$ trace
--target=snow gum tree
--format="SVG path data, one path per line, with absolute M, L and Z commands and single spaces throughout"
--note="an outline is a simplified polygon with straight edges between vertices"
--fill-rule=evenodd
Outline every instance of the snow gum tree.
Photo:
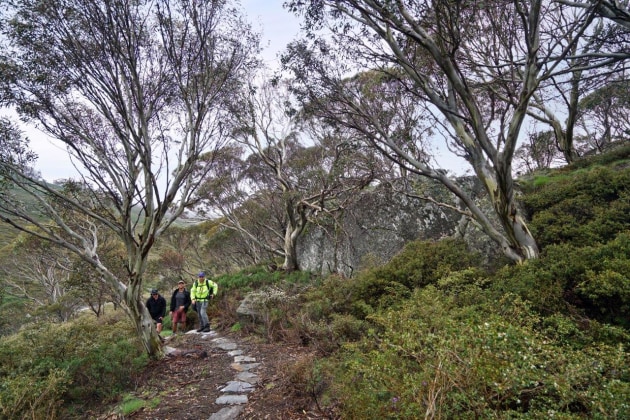
M 356 192 L 368 186 L 377 176 L 380 166 L 373 154 L 358 146 L 351 136 L 332 130 L 320 121 L 304 118 L 291 104 L 293 99 L 284 82 L 266 79 L 252 83 L 239 102 L 239 108 L 233 111 L 238 122 L 232 135 L 238 147 L 226 148 L 220 158 L 225 169 L 208 180 L 200 190 L 200 204 L 221 213 L 225 220 L 225 226 L 239 233 L 257 262 L 263 256 L 282 257 L 281 269 L 287 271 L 300 270 L 297 250 L 298 242 L 309 224 L 317 223 L 318 219 L 324 217 L 334 220 L 355 196 Z
M 3 41 L 0 65 L 3 104 L 16 110 L 23 121 L 37 126 L 56 143 L 66 148 L 78 175 L 82 195 L 68 195 L 22 170 L 16 159 L 2 159 L 0 171 L 9 187 L 0 201 L 0 219 L 21 230 L 51 241 L 74 252 L 95 270 L 95 278 L 107 283 L 117 294 L 136 326 L 137 332 L 149 355 L 155 358 L 161 355 L 160 341 L 144 304 L 142 284 L 149 254 L 157 239 L 190 204 L 191 197 L 205 173 L 193 170 L 200 156 L 225 145 L 230 118 L 227 109 L 234 93 L 240 89 L 242 76 L 257 64 L 255 58 L 259 50 L 259 38 L 229 1 L 158 0 L 154 1 L 134 0 L 83 1 L 75 0 L 1 0 Z M 99 257 L 98 232 L 105 228 L 116 235 L 124 245 L 126 275 L 120 276 Z M 17 191 L 30 195 L 31 208 L 20 204 Z M 72 211 L 73 221 L 67 220 L 53 201 Z M 15 144 L 15 129 L 10 140 Z
M 557 9 L 572 7 L 549 1 L 453 1 L 449 0 L 417 1 L 289 1 L 289 8 L 304 17 L 305 26 L 311 30 L 311 37 L 293 44 L 284 57 L 284 64 L 294 72 L 295 87 L 311 110 L 337 123 L 354 129 L 389 158 L 412 172 L 438 181 L 457 197 L 462 206 L 461 211 L 495 242 L 506 256 L 517 263 L 539 256 L 539 250 L 520 209 L 512 175 L 512 161 L 533 97 L 542 82 L 554 74 L 556 68 L 574 50 L 572 42 L 567 45 L 556 43 L 559 38 L 578 39 L 594 18 L 592 9 L 580 9 L 564 27 L 545 19 L 563 13 Z M 435 159 L 435 147 L 459 157 L 481 182 L 492 205 L 491 212 L 478 207 L 456 178 L 449 175 Z

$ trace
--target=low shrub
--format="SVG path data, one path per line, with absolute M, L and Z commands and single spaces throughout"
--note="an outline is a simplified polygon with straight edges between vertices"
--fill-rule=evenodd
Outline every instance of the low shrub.
M 583 305 L 591 317 L 608 322 L 630 328 L 630 283 L 629 279 L 630 267 L 630 230 L 618 235 L 615 239 L 600 246 L 587 248 L 589 254 L 588 265 L 584 270 L 584 274 L 576 286 L 575 293 L 588 304 Z
M 364 276 L 380 278 L 389 283 L 399 283 L 405 286 L 410 290 L 435 283 L 444 276 L 454 271 L 458 271 L 473 266 L 477 266 L 480 259 L 478 255 L 468 250 L 465 242 L 451 239 L 446 239 L 435 242 L 423 241 L 414 241 L 406 245 L 402 251 L 383 266 L 367 272 Z M 359 293 L 358 297 L 368 300 L 371 296 L 363 296 Z M 375 292 L 368 289 L 367 292 Z
M 582 265 L 583 260 L 570 249 L 559 247 L 562 249 L 555 248 L 547 249 L 547 254 L 535 260 L 530 260 L 525 264 L 513 266 L 507 266 L 497 272 L 492 279 L 491 289 L 495 292 L 495 300 L 507 293 L 512 293 L 531 303 L 535 310 L 542 314 L 551 314 L 564 311 L 567 305 L 565 298 L 565 291 L 571 288 L 570 282 L 574 274 L 579 273 L 579 267 L 571 264 L 573 256 L 578 264 Z M 553 259 L 556 254 L 561 259 Z M 568 253 L 562 253 L 563 249 Z
M 505 267 L 493 277 L 492 286 L 499 296 L 507 292 L 515 293 L 531 303 L 541 314 L 553 314 L 569 310 L 580 311 L 593 319 L 630 328 L 630 284 L 627 279 L 630 268 L 630 232 L 621 232 L 614 240 L 590 246 L 578 247 L 567 244 L 552 245 L 546 248 L 539 259 L 530 261 L 522 265 Z
M 349 314 L 359 319 L 363 319 L 377 309 L 390 307 L 400 301 L 409 298 L 413 290 L 431 284 L 436 284 L 438 280 L 455 272 L 476 266 L 480 259 L 476 254 L 468 251 L 464 242 L 453 240 L 444 240 L 437 242 L 418 241 L 407 244 L 403 250 L 385 265 L 365 270 L 350 279 L 343 279 L 336 276 L 329 277 L 317 289 L 307 292 L 305 310 L 313 321 L 329 318 L 332 313 Z
M 630 229 L 630 188 L 630 167 L 595 167 L 574 172 L 569 176 L 565 173 L 559 172 L 542 188 L 534 188 L 522 197 L 523 203 L 531 217 L 530 228 L 542 249 L 551 244 L 570 243 L 579 247 L 601 243 L 611 240 L 620 232 Z
M 278 341 L 285 341 L 289 342 L 297 340 L 294 327 L 294 323 L 295 315 L 300 305 L 301 297 L 294 291 L 287 290 L 277 287 L 265 287 L 249 295 L 257 315 L 257 322 L 261 324 L 264 328 L 266 339 L 271 342 Z
M 400 254 L 395 257 L 387 264 L 362 271 L 356 277 L 348 279 L 333 275 L 305 293 L 296 325 L 303 343 L 314 346 L 322 355 L 329 355 L 339 349 L 344 342 L 357 340 L 370 328 L 375 328 L 366 320 L 377 311 L 395 306 L 411 297 L 413 290 L 427 285 L 441 283 L 443 289 L 449 289 L 461 298 L 465 296 L 458 291 L 470 283 L 476 284 L 480 287 L 487 282 L 484 270 L 475 267 L 477 256 L 467 250 L 463 241 L 445 240 L 438 242 L 430 242 L 420 241 L 409 243 Z
M 63 397 L 71 382 L 70 376 L 66 370 L 51 368 L 47 373 L 36 376 L 27 375 L 17 372 L 10 374 L 2 374 L 2 380 L 0 384 L 0 418 L 7 419 L 31 418 L 36 419 L 52 419 L 59 418 L 59 411 L 64 401 Z
M 93 399 L 103 400 L 114 396 L 121 390 L 132 386 L 133 377 L 128 373 L 139 370 L 147 361 L 146 353 L 135 338 L 135 329 L 120 310 L 99 318 L 86 314 L 71 323 L 57 324 L 38 323 L 4 340 L 0 346 L 0 375 L 3 379 L 0 389 L 0 405 L 4 413 L 12 413 L 7 418 L 56 418 L 62 405 L 83 406 Z
M 291 272 L 279 271 L 270 271 L 264 267 L 256 266 L 241 271 L 237 273 L 223 275 L 212 279 L 219 284 L 220 292 L 238 289 L 243 293 L 268 285 L 275 285 L 280 283 L 297 284 L 305 284 L 310 282 L 313 276 L 309 273 L 304 271 L 295 271 Z
M 300 338 L 303 344 L 308 345 L 318 351 L 319 354 L 325 356 L 330 355 L 341 348 L 344 343 L 356 341 L 362 338 L 369 328 L 369 323 L 363 320 L 360 320 L 348 314 L 332 314 L 328 320 L 319 320 L 315 321 L 307 317 L 302 316 L 296 326 Z
M 480 305 L 475 312 L 456 303 L 456 299 L 432 287 L 414 292 L 414 296 L 396 309 L 382 311 L 369 317 L 379 328 L 358 342 L 345 344 L 340 352 L 329 360 L 336 360 L 333 369 L 336 379 L 327 393 L 338 398 L 343 418 L 381 418 L 414 419 L 420 417 L 443 418 L 548 418 L 552 412 L 558 418 L 624 418 L 630 416 L 628 352 L 626 348 L 593 341 L 575 348 L 567 346 L 555 335 L 548 335 L 539 329 L 541 317 L 519 298 L 507 296 L 498 306 L 504 315 L 495 312 L 492 305 Z M 564 338 L 576 332 L 576 326 L 565 325 Z M 571 323 L 566 319 L 556 321 L 557 325 Z

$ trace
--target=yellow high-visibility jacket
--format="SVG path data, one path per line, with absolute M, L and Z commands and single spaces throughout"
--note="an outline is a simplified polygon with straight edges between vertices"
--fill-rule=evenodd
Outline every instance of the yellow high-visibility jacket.
M 212 295 L 216 295 L 218 291 L 218 287 L 217 283 L 211 280 L 207 279 L 202 283 L 200 279 L 199 279 L 194 282 L 190 293 L 191 295 L 191 300 L 200 301 L 206 301 L 210 299 Z

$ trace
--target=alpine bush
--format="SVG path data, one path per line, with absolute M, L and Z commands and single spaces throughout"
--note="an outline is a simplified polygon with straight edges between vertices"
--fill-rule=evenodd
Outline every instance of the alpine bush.
M 628 275 L 630 271 L 630 232 L 622 232 L 614 239 L 606 243 L 580 247 L 568 244 L 551 245 L 546 248 L 539 259 L 531 261 L 523 265 L 506 267 L 497 273 L 492 283 L 492 288 L 500 295 L 508 291 L 515 293 L 527 300 L 542 314 L 552 314 L 568 310 L 579 311 L 596 320 L 629 327 L 630 311 L 630 283 Z
M 84 314 L 72 323 L 56 324 L 38 323 L 3 340 L 0 346 L 0 375 L 3 379 L 0 386 L 0 408 L 3 418 L 44 418 L 51 419 L 68 416 L 61 415 L 64 408 L 74 405 L 81 407 L 92 399 L 105 400 L 115 396 L 119 391 L 131 387 L 133 378 L 129 373 L 139 370 L 148 360 L 140 344 L 135 339 L 135 330 L 124 314 L 115 312 L 97 319 L 90 314 Z
M 627 403 L 630 390 L 627 348 L 594 342 L 575 348 L 566 347 L 562 341 L 538 328 L 541 317 L 517 297 L 507 298 L 498 305 L 505 314 L 497 314 L 490 304 L 473 312 L 457 304 L 455 299 L 431 286 L 414 292 L 412 298 L 396 309 L 382 311 L 370 317 L 370 321 L 380 326 L 378 335 L 373 333 L 358 342 L 345 344 L 343 349 L 337 356 L 337 380 L 329 391 L 331 395 L 338 395 L 344 418 L 375 418 L 414 419 L 420 417 L 443 418 L 547 418 L 553 412 L 560 418 L 623 418 L 630 415 L 630 407 Z M 575 327 L 566 326 L 568 335 L 575 332 Z
M 480 259 L 478 255 L 469 251 L 463 241 L 446 239 L 438 242 L 418 241 L 408 243 L 402 251 L 383 266 L 361 272 L 354 278 L 347 281 L 345 285 L 338 285 L 346 291 L 346 309 L 355 316 L 359 318 L 366 316 L 374 309 L 389 307 L 402 300 L 409 298 L 414 289 L 437 283 L 439 279 L 454 272 L 476 266 Z
M 630 229 L 630 168 L 627 164 L 614 167 L 595 167 L 571 173 L 571 177 L 561 172 L 545 184 L 544 188 L 525 188 L 531 190 L 521 199 L 532 219 L 529 226 L 542 249 L 551 244 L 568 243 L 578 246 L 592 245 L 614 239 L 618 233 Z

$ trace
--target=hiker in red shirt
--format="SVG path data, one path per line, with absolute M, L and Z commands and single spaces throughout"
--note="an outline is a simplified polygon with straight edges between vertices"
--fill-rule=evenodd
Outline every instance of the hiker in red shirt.
M 180 332 L 184 332 L 186 324 L 186 314 L 191 304 L 191 299 L 190 292 L 185 287 L 185 282 L 181 279 L 178 283 L 178 288 L 173 291 L 170 303 L 170 313 L 172 321 L 172 328 L 173 334 L 177 334 L 178 330 L 178 323 L 183 324 L 179 329 Z

